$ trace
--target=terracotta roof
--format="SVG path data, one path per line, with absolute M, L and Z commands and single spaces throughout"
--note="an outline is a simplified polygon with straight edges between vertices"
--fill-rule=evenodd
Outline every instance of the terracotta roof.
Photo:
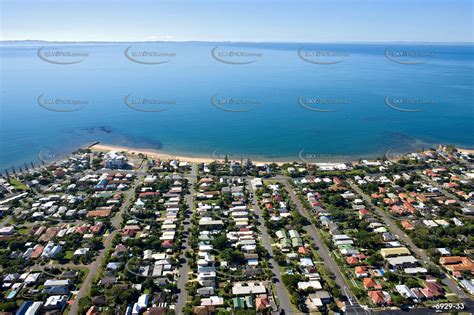
M 87 217 L 107 217 L 111 214 L 111 210 L 92 210 L 87 213 Z
M 409 230 L 411 230 L 415 228 L 415 227 L 411 222 L 404 220 L 405 221 L 401 221 L 401 225 L 402 225 L 404 229 Z
M 358 274 L 362 274 L 367 273 L 367 268 L 363 266 L 359 266 L 355 267 L 355 273 Z
M 449 257 L 441 257 L 439 261 L 444 267 L 452 272 L 472 271 L 470 272 L 474 274 L 474 264 L 468 257 L 458 256 L 451 256 Z
M 375 288 L 377 289 L 381 288 L 381 285 L 376 282 L 373 278 L 364 278 L 363 283 L 364 287 L 367 289 L 371 288 Z
M 357 257 L 351 256 L 349 257 L 347 257 L 346 260 L 348 264 L 352 265 L 357 264 L 359 263 L 359 259 Z
M 384 296 L 382 292 L 380 291 L 369 291 L 368 294 L 371 298 L 374 304 L 381 305 L 379 304 L 384 304 L 385 302 Z
M 255 301 L 256 308 L 257 310 L 261 310 L 266 308 L 270 306 L 270 304 L 268 298 L 261 298 L 257 297 Z
M 96 306 L 91 306 L 87 312 L 86 311 L 86 315 L 94 315 L 99 314 L 99 308 Z
M 305 247 L 301 246 L 298 248 L 298 253 L 301 254 L 305 255 L 308 254 L 308 251 Z

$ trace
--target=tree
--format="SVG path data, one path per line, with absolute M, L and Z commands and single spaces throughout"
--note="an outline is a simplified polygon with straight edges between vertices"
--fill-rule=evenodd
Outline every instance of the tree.
M 243 253 L 237 250 L 231 249 L 232 248 L 228 248 L 224 250 L 223 249 L 221 256 L 223 259 L 233 265 L 237 265 L 242 263 L 245 261 Z
M 394 304 L 400 306 L 405 305 L 409 303 L 409 300 L 405 297 L 398 294 L 394 294 L 392 297 L 392 300 Z
M 298 287 L 297 286 L 298 282 L 302 281 L 301 280 L 301 277 L 298 275 L 284 274 L 286 275 L 282 275 L 282 280 L 286 287 L 290 290 L 293 290 Z
M 395 273 L 388 271 L 384 274 L 384 277 L 390 282 L 394 283 L 398 282 L 398 277 Z
M 338 195 L 331 195 L 328 199 L 330 204 L 331 204 L 338 207 L 344 207 L 346 203 L 344 198 L 342 196 Z
M 82 298 L 78 301 L 79 314 L 85 314 L 90 307 L 92 303 L 91 299 L 87 296 Z
M 409 288 L 413 288 L 421 286 L 420 285 L 417 279 L 415 278 L 405 278 L 405 282 L 404 280 L 405 285 L 409 287 Z
M 92 166 L 94 169 L 98 169 L 100 165 L 101 161 L 102 160 L 98 158 L 94 158 L 92 162 Z
M 374 254 L 367 258 L 367 263 L 368 263 L 373 266 L 378 267 L 383 263 L 383 257 L 378 253 L 374 253 Z
M 106 291 L 105 295 L 106 297 L 107 305 L 119 305 L 131 303 L 134 300 L 138 298 L 138 295 L 136 290 L 124 290 L 119 286 L 113 286 L 113 287 L 107 290 Z
M 228 248 L 228 243 L 227 238 L 225 234 L 221 234 L 212 240 L 212 244 L 215 250 L 221 251 L 227 248 Z
M 444 277 L 444 275 L 439 269 L 439 268 L 433 265 L 428 265 L 427 269 L 428 273 L 429 274 L 435 277 L 440 278 Z
M 306 226 L 310 224 L 308 220 L 302 215 L 297 211 L 293 211 L 292 213 L 293 219 L 293 224 L 296 225 L 302 226 Z
M 23 242 L 17 241 L 13 241 L 9 243 L 9 249 L 12 251 L 16 251 L 23 248 Z

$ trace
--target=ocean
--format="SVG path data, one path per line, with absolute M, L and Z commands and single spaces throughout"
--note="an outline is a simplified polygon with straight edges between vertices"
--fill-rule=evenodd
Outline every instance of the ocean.
M 0 170 L 20 165 L 60 159 L 77 148 L 94 142 L 150 149 L 173 154 L 208 157 L 247 157 L 259 160 L 341 161 L 383 156 L 385 152 L 407 152 L 444 144 L 474 148 L 474 46 L 465 44 L 416 44 L 394 43 L 355 44 L 158 42 L 154 43 L 55 43 L 27 41 L 23 42 L 1 42 L 0 47 L 1 73 L 1 131 Z

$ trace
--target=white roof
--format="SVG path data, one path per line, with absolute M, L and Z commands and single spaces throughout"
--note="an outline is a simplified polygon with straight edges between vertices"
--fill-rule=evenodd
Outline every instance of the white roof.
M 344 234 L 336 234 L 338 235 L 333 235 L 333 240 L 340 240 L 351 239 L 350 237 Z
M 4 227 L 0 228 L 0 234 L 9 234 L 13 233 L 14 229 L 14 227 L 12 226 L 8 226 L 10 227 Z
M 427 273 L 427 269 L 425 268 L 419 267 L 416 267 L 412 268 L 406 268 L 405 267 L 404 272 L 408 274 Z
M 313 281 L 301 282 L 298 283 L 298 289 L 303 290 L 305 290 L 309 288 L 313 288 L 317 290 L 323 289 L 322 288 L 320 281 L 314 280 Z
M 52 286 L 68 286 L 70 284 L 70 280 L 64 280 L 48 279 L 50 280 L 46 280 L 44 284 L 45 287 Z
M 201 304 L 202 306 L 217 305 L 222 305 L 224 304 L 224 300 L 222 297 L 216 296 L 212 296 L 208 298 L 205 298 L 201 299 Z
M 62 295 L 56 295 L 48 297 L 44 305 L 45 307 L 50 306 L 59 306 L 66 298 L 66 296 Z
M 148 294 L 142 294 L 139 298 L 137 303 L 140 308 L 146 308 L 148 306 L 149 296 Z
M 43 302 L 34 302 L 27 310 L 25 314 L 26 315 L 33 315 L 37 314 L 40 309 L 43 305 Z
M 400 295 L 404 296 L 408 298 L 410 298 L 414 297 L 414 296 L 410 289 L 405 285 L 397 285 L 395 286 L 396 290 L 400 293 Z
M 314 265 L 311 259 L 309 258 L 301 258 L 300 261 L 300 265 L 305 266 L 314 266 Z
M 266 289 L 263 283 L 261 282 L 238 282 L 233 284 L 232 290 L 232 294 L 237 295 L 257 294 L 261 294 L 266 293 Z
M 35 283 L 37 281 L 41 274 L 40 272 L 36 273 L 32 273 L 28 275 L 24 281 L 26 283 Z
M 406 263 L 416 263 L 417 261 L 417 259 L 413 256 L 401 256 L 399 257 L 395 257 L 387 258 L 388 263 L 392 265 L 400 265 Z

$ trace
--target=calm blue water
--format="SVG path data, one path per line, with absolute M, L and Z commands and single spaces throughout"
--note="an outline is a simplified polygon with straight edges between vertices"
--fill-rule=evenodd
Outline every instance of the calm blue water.
M 1 74 L 1 136 L 0 169 L 32 161 L 38 164 L 38 155 L 48 158 L 58 157 L 78 147 L 97 140 L 105 143 L 150 148 L 166 152 L 210 157 L 214 155 L 244 155 L 256 158 L 285 159 L 296 158 L 300 155 L 328 160 L 339 160 L 382 155 L 387 149 L 406 151 L 441 143 L 450 143 L 474 148 L 474 46 L 452 45 L 349 44 L 226 44 L 204 43 L 84 44 L 4 43 L 0 46 Z M 81 57 L 55 56 L 54 51 L 81 53 Z M 124 50 L 130 46 L 128 57 L 139 61 L 164 63 L 151 65 L 134 62 L 125 57 Z M 143 51 L 169 54 L 161 57 L 148 57 L 139 54 Z M 231 51 L 248 53 L 250 57 L 228 57 Z M 317 55 L 321 51 L 333 53 L 331 57 Z M 410 52 L 409 56 L 401 57 L 396 52 Z M 74 64 L 57 64 L 57 62 L 82 61 Z M 217 61 L 210 52 L 218 46 L 213 55 L 226 62 Z M 305 61 L 297 55 L 301 47 L 300 56 L 320 64 Z M 236 65 L 227 62 L 256 62 Z M 83 103 L 77 105 L 63 104 L 70 101 Z M 143 99 L 160 104 L 143 104 Z M 161 110 L 148 113 L 142 110 Z M 244 104 L 227 104 L 232 101 Z M 51 62 L 39 58 L 38 54 Z

